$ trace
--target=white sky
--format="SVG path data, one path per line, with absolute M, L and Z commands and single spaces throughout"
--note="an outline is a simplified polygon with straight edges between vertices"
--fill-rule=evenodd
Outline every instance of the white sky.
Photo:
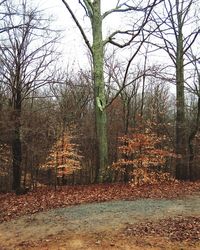
M 79 31 L 67 10 L 61 0 L 33 0 L 33 5 L 38 4 L 39 8 L 45 10 L 45 13 L 52 15 L 56 19 L 55 23 L 58 29 L 62 29 L 64 37 L 61 47 L 62 47 L 63 63 L 64 68 L 68 66 L 76 68 L 85 68 L 85 65 L 88 64 L 88 51 L 85 44 L 83 39 Z M 122 17 L 119 13 L 115 13 L 106 18 L 104 22 L 104 35 L 105 35 L 113 30 L 118 30 L 123 26 L 123 27 L 132 22 L 133 24 L 133 19 L 127 18 Z M 68 0 L 68 2 L 83 26 L 87 28 L 85 30 L 89 35 L 89 27 L 90 27 L 88 18 L 86 17 L 83 9 L 78 0 Z M 171 64 L 170 60 L 171 61 L 164 51 L 160 51 L 154 55 L 150 59 L 152 63 L 167 63 Z M 102 12 L 106 11 L 115 7 L 118 0 L 102 0 Z M 124 58 L 127 58 L 127 54 L 131 54 L 131 51 L 125 53 L 121 51 L 120 56 L 124 56 Z M 143 63 L 144 58 L 142 58 L 141 63 Z M 144 0 L 143 3 L 149 2 Z
M 37 0 L 38 2 L 39 9 L 41 9 L 45 10 L 44 13 L 48 15 L 52 15 L 54 20 L 56 20 L 54 24 L 58 30 L 59 29 L 63 30 L 62 35 L 63 37 L 61 46 L 62 48 L 62 55 L 64 59 L 64 63 L 66 63 L 67 64 L 69 60 L 74 61 L 77 56 L 78 50 L 82 51 L 84 50 L 83 41 L 82 43 L 80 42 L 81 36 L 65 7 L 61 0 Z M 72 3 L 76 2 L 73 0 Z M 79 49 L 81 46 L 81 50 Z
M 34 0 L 33 5 L 38 4 L 39 8 L 45 10 L 45 13 L 52 15 L 56 19 L 55 23 L 58 29 L 62 29 L 65 30 L 61 33 L 64 35 L 64 39 L 62 41 L 62 52 L 64 60 L 64 63 L 72 65 L 78 68 L 82 68 L 86 64 L 88 63 L 88 51 L 85 44 L 83 39 L 79 31 L 67 10 L 61 0 Z M 115 13 L 105 18 L 103 25 L 104 29 L 103 30 L 104 36 L 113 31 L 119 29 L 127 23 L 131 24 L 130 20 L 126 19 L 119 13 Z M 83 26 L 88 35 L 90 34 L 90 29 L 89 31 L 90 26 L 88 17 L 86 17 L 82 6 L 78 2 L 78 0 L 68 0 L 68 3 L 70 3 L 70 7 L 74 10 L 77 17 L 79 18 L 80 22 Z M 115 7 L 118 1 L 116 0 L 102 0 L 102 13 Z
M 87 55 L 88 51 L 85 44 L 83 39 L 79 31 L 67 10 L 61 0 L 33 0 L 33 5 L 37 4 L 39 8 L 45 10 L 45 13 L 52 15 L 56 21 L 54 25 L 56 25 L 56 28 L 64 30 L 62 33 L 64 37 L 62 41 L 62 52 L 64 59 L 64 63 L 77 64 L 81 67 L 86 63 L 88 62 Z M 75 10 L 75 15 L 82 19 L 80 20 L 84 27 L 88 27 L 89 32 L 89 25 L 88 18 L 84 14 L 84 10 L 78 2 L 78 0 L 70 0 L 68 2 L 73 10 Z M 109 27 L 107 31 L 105 29 L 105 33 L 112 29 L 113 26 L 117 27 L 121 25 L 120 18 L 114 18 L 113 14 L 112 19 L 110 18 L 105 25 L 105 27 Z M 113 8 L 116 4 L 117 0 L 102 0 L 102 7 L 103 11 Z

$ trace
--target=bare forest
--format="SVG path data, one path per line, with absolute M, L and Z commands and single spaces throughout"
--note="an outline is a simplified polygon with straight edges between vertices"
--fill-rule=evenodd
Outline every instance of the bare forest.
M 200 47 L 200 0 L 159 0 L 137 1 L 113 0 L 113 6 L 108 9 L 104 0 L 83 0 L 77 1 L 53 0 L 60 3 L 66 14 L 66 25 L 69 18 L 74 25 L 74 36 L 79 37 L 80 53 L 86 62 L 82 65 L 70 60 L 70 55 L 64 55 L 61 47 L 69 45 L 63 31 L 55 25 L 56 18 L 50 15 L 47 9 L 43 9 L 33 1 L 23 0 L 0 0 L 0 7 L 0 199 L 3 205 L 0 211 L 0 222 L 10 221 L 23 215 L 86 202 L 145 198 L 168 199 L 200 192 Z M 186 217 L 184 223 L 188 225 L 189 221 L 196 228 L 199 217 L 192 213 L 193 218 Z M 138 229 L 137 235 L 143 234 L 146 229 Z M 108 25 L 114 20 L 121 25 Z M 81 50 L 82 46 L 87 52 L 84 56 Z M 174 232 L 178 228 L 176 219 L 175 224 Z M 49 204 L 44 196 L 45 192 L 49 200 Z M 21 206 L 28 201 L 30 205 Z

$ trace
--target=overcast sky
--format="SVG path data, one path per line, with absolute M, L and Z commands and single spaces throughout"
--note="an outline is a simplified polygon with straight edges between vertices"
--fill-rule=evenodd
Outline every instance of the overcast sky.
M 88 63 L 87 56 L 88 51 L 80 33 L 67 10 L 61 0 L 37 0 L 33 1 L 33 5 L 37 4 L 39 8 L 45 10 L 45 13 L 52 15 L 56 21 L 55 24 L 58 29 L 63 29 L 64 38 L 62 41 L 62 47 L 65 63 L 70 62 L 68 63 L 72 63 L 79 64 L 81 68 L 87 61 Z M 81 18 L 80 20 L 84 27 L 88 27 L 88 35 L 89 33 L 89 23 L 88 19 L 84 14 L 84 10 L 78 2 L 78 0 L 69 0 L 68 2 L 73 10 L 74 10 L 77 17 Z M 113 30 L 122 26 L 122 22 L 119 17 L 119 14 L 115 14 L 111 17 L 107 18 L 104 23 L 104 33 L 105 35 Z M 102 10 L 103 12 L 110 9 L 114 8 L 116 6 L 117 0 L 102 0 Z M 86 31 L 87 33 L 87 28 Z
M 54 25 L 55 25 L 57 29 L 59 29 L 63 30 L 62 34 L 64 37 L 62 40 L 62 53 L 64 60 L 66 64 L 70 61 L 69 63 L 73 62 L 77 57 L 78 59 L 78 54 L 82 53 L 86 53 L 85 47 L 83 42 L 81 42 L 82 38 L 79 33 L 67 10 L 61 0 L 37 0 L 39 8 L 44 10 L 44 12 L 48 15 L 52 15 L 54 20 L 56 20 Z M 77 1 L 71 0 L 72 3 L 79 2 Z M 76 10 L 77 10 L 77 6 L 74 6 Z
M 62 33 L 64 37 L 61 44 L 63 59 L 64 57 L 63 67 L 71 66 L 77 68 L 84 68 L 88 61 L 88 51 L 85 44 L 83 39 L 79 31 L 67 10 L 61 0 L 34 0 L 32 5 L 38 4 L 39 8 L 44 10 L 47 15 L 53 15 L 54 19 L 56 20 L 55 24 L 58 29 L 62 29 L 64 31 Z M 113 31 L 114 30 L 118 30 L 128 24 L 134 23 L 133 19 L 134 17 L 133 15 L 129 15 L 132 17 L 125 19 L 127 18 L 119 19 L 123 17 L 120 13 L 115 13 L 106 18 L 103 24 L 104 30 L 104 36 Z M 88 18 L 85 15 L 84 9 L 83 9 L 78 0 L 67 0 L 71 7 L 74 11 L 80 22 L 84 28 L 86 27 L 85 31 L 89 36 L 90 32 L 90 26 Z M 167 63 L 168 60 L 170 64 L 170 60 L 163 50 L 151 56 L 150 61 L 154 63 L 158 62 L 163 63 Z M 118 0 L 102 0 L 102 11 L 104 12 L 115 7 Z M 121 58 L 128 58 L 125 56 L 132 53 L 128 50 L 127 55 L 124 51 L 120 54 Z M 143 1 L 142 3 L 146 3 L 148 1 Z M 142 60 L 138 59 L 143 63 L 143 57 Z

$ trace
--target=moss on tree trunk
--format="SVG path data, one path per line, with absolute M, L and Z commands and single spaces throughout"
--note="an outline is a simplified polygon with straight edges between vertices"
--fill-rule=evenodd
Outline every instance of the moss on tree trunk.
M 182 23 L 182 17 L 181 13 L 177 13 L 178 17 L 178 26 L 179 28 L 177 40 L 176 66 L 176 105 L 177 109 L 176 116 L 176 153 L 180 156 L 177 158 L 176 165 L 176 178 L 180 180 L 185 180 L 189 178 L 188 173 L 188 153 L 187 146 L 186 131 L 185 110 L 185 106 L 184 85 L 184 53 L 183 44 Z
M 105 107 L 106 105 L 105 89 L 104 76 L 104 53 L 102 33 L 102 24 L 101 7 L 100 0 L 96 0 L 93 4 L 92 30 L 93 32 L 93 44 L 92 48 L 93 56 L 93 70 L 94 84 L 95 106 L 96 130 L 98 154 L 98 162 L 97 181 L 101 183 L 105 181 L 107 177 L 108 154 L 107 137 L 107 120 Z

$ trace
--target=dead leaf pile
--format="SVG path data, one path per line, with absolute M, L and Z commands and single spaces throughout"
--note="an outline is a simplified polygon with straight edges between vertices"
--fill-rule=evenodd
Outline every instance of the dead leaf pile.
M 61 207 L 65 207 L 69 205 L 73 205 L 85 203 L 96 202 L 100 202 L 112 200 L 132 200 L 142 198 L 174 198 L 192 194 L 196 193 L 200 194 L 200 182 L 173 182 L 171 183 L 165 183 L 153 185 L 144 185 L 138 187 L 120 183 L 116 184 L 100 184 L 72 186 L 59 187 L 56 191 L 52 188 L 39 188 L 24 195 L 18 195 L 18 196 L 13 193 L 4 194 L 0 194 L 0 222 L 6 221 L 23 215 L 32 214 L 50 209 Z
M 200 241 L 200 217 L 196 217 L 191 216 L 187 217 L 183 217 L 185 218 L 180 217 L 174 218 L 163 219 L 156 222 L 150 221 L 143 222 L 139 224 L 135 224 L 131 226 L 126 227 L 125 232 L 123 232 L 127 235 L 144 237 L 145 236 L 162 237 L 166 237 L 170 240 L 173 241 L 177 241 L 181 242 L 185 241 L 190 242 L 196 242 Z

